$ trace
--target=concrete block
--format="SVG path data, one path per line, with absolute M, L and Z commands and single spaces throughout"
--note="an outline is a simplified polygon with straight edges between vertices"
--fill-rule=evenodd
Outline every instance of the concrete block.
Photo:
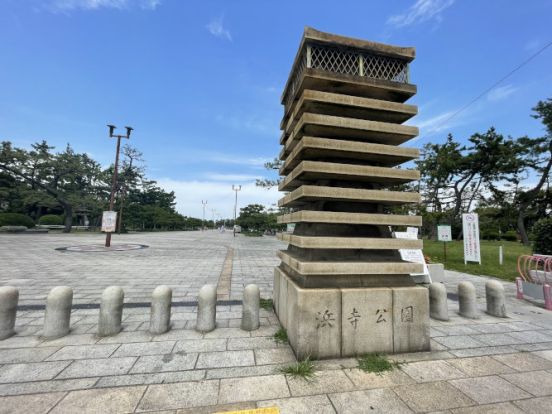
M 260 291 L 258 286 L 254 284 L 250 284 L 244 288 L 243 298 L 242 313 L 241 329 L 248 331 L 252 331 L 258 329 L 260 324 L 259 316 L 260 300 Z
M 170 329 L 172 294 L 172 289 L 167 286 L 161 285 L 154 290 L 152 294 L 151 310 L 150 319 L 149 332 L 156 335 L 162 334 L 166 332 Z
M 422 287 L 392 288 L 393 300 L 393 327 L 394 349 L 395 353 L 409 352 L 430 351 L 429 298 L 428 290 Z
M 430 314 L 430 317 L 437 320 L 448 321 L 449 319 L 448 313 L 447 294 L 445 285 L 443 283 L 433 282 L 429 287 Z
M 59 286 L 53 288 L 48 295 L 45 312 L 43 336 L 46 338 L 53 339 L 65 336 L 70 332 L 70 320 L 73 295 L 73 291 L 70 287 L 64 286 Z
M 209 332 L 215 329 L 216 325 L 216 304 L 217 294 L 215 285 L 205 285 L 200 289 L 198 297 L 198 308 L 196 330 L 200 332 Z
M 289 312 L 288 295 L 288 284 L 290 280 L 288 276 L 284 272 L 280 273 L 279 298 L 279 312 L 278 316 L 280 323 L 284 329 L 287 329 L 287 316 Z
M 361 289 L 341 289 L 342 301 L 342 336 L 341 357 L 356 356 L 374 352 L 393 353 L 393 333 L 392 290 L 387 288 L 371 288 Z
M 486 301 L 487 313 L 493 316 L 504 318 L 506 318 L 505 294 L 503 285 L 499 281 L 491 280 L 486 282 L 485 286 L 486 294 Z
M 476 291 L 474 285 L 470 282 L 464 282 L 458 283 L 459 314 L 464 317 L 472 319 L 477 319 L 478 317 L 476 301 Z
M 279 267 L 274 269 L 273 288 L 273 300 L 274 310 L 277 316 L 278 314 L 279 316 L 279 299 L 280 277 L 280 271 Z
M 427 264 L 428 269 L 430 277 L 432 282 L 443 282 L 445 281 L 444 264 L 439 263 L 435 263 L 433 264 Z
M 118 334 L 122 328 L 121 324 L 124 298 L 124 292 L 122 288 L 117 286 L 112 286 L 105 289 L 102 295 L 101 299 L 99 319 L 98 330 L 98 336 L 112 336 Z
M 17 288 L 9 286 L 0 287 L 0 341 L 9 337 L 15 334 L 14 326 L 15 326 L 17 306 L 19 297 L 19 292 Z
M 337 289 L 303 289 L 290 279 L 288 283 L 287 308 L 287 327 L 288 337 L 296 355 L 299 360 L 309 357 L 316 359 L 331 358 L 339 357 L 341 353 L 341 323 L 342 319 L 341 308 L 341 291 Z

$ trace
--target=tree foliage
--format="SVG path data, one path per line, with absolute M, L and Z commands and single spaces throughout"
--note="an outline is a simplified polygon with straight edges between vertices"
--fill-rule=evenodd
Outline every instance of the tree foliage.
M 476 211 L 480 214 L 481 236 L 490 239 L 509 237 L 518 233 L 523 244 L 530 244 L 526 228 L 531 226 L 540 218 L 549 216 L 552 206 L 552 195 L 549 187 L 550 173 L 552 165 L 552 100 L 540 101 L 535 107 L 533 117 L 540 120 L 543 124 L 546 132 L 544 136 L 535 138 L 525 137 L 514 138 L 501 135 L 492 127 L 484 133 L 475 133 L 468 138 L 465 145 L 460 144 L 450 133 L 443 144 L 429 143 L 424 146 L 421 159 L 416 163 L 421 172 L 420 188 L 424 203 L 421 209 L 426 233 L 432 238 L 436 224 L 443 223 L 451 224 L 455 235 L 461 238 L 461 213 Z M 536 181 L 531 187 L 525 183 Z
M 536 253 L 547 255 L 552 255 L 552 218 L 549 217 L 538 220 L 533 227 L 534 238 L 533 251 Z
M 64 218 L 65 231 L 70 231 L 76 216 L 86 216 L 92 226 L 100 226 L 102 211 L 108 208 L 114 165 L 102 169 L 100 165 L 86 154 L 78 154 L 68 145 L 64 151 L 58 152 L 44 141 L 32 145 L 31 150 L 14 147 L 8 140 L 0 143 L 0 211 L 20 213 L 33 223 L 33 219 L 41 223 L 58 222 L 60 216 Z M 122 230 L 182 230 L 196 229 L 201 226 L 201 220 L 182 216 L 175 209 L 175 192 L 167 192 L 146 177 L 142 153 L 129 145 L 122 148 L 122 157 L 116 190 L 115 210 L 119 212 L 119 223 Z

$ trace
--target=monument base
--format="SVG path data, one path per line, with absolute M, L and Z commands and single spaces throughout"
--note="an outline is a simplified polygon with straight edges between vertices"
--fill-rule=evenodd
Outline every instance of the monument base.
M 286 329 L 290 344 L 299 360 L 306 358 L 318 359 L 360 356 L 369 353 L 398 353 L 426 351 L 430 350 L 429 298 L 427 289 L 423 287 L 397 287 L 321 288 L 302 288 L 281 269 L 276 267 L 274 277 L 274 308 L 282 326 Z

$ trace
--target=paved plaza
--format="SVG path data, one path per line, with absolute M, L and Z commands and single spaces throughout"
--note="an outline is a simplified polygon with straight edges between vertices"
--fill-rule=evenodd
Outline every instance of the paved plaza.
M 276 342 L 272 336 L 280 328 L 273 312 L 261 310 L 261 328 L 251 333 L 240 329 L 241 305 L 235 304 L 217 307 L 217 329 L 204 335 L 195 331 L 197 290 L 204 284 L 226 279 L 229 299 L 240 300 L 244 284 L 255 282 L 260 286 L 262 297 L 270 298 L 273 267 L 278 263 L 275 252 L 284 245 L 273 237 L 251 238 L 209 231 L 116 235 L 113 242 L 146 244 L 150 248 L 123 252 L 91 253 L 61 252 L 54 249 L 74 245 L 102 243 L 102 235 L 74 234 L 0 235 L 0 285 L 14 285 L 20 289 L 22 310 L 18 312 L 16 335 L 0 342 L 0 413 L 207 413 L 278 405 L 282 413 L 546 413 L 552 405 L 552 313 L 535 304 L 515 299 L 515 285 L 505 282 L 509 319 L 499 319 L 485 314 L 484 284 L 487 278 L 446 271 L 451 321 L 445 322 L 431 321 L 432 352 L 394 355 L 401 364 L 399 369 L 380 375 L 360 371 L 353 358 L 319 361 L 315 378 L 311 382 L 284 375 L 278 369 L 296 361 L 290 347 Z M 66 337 L 47 341 L 40 337 L 45 312 L 25 305 L 42 305 L 50 288 L 57 285 L 73 286 L 76 304 L 97 304 L 103 288 L 115 284 L 125 288 L 125 303 L 147 303 L 155 285 L 166 284 L 174 289 L 173 301 L 183 303 L 173 308 L 173 329 L 166 334 L 154 336 L 148 333 L 149 308 L 145 307 L 124 308 L 122 334 L 106 338 L 96 337 L 98 309 L 75 309 L 72 314 L 72 332 Z M 474 321 L 457 316 L 456 284 L 463 279 L 476 284 L 480 317 Z
M 195 301 L 200 287 L 206 284 L 217 284 L 230 248 L 234 252 L 229 261 L 232 266 L 232 283 L 230 294 L 232 299 L 241 299 L 244 284 L 255 283 L 260 287 L 262 296 L 271 297 L 273 269 L 279 262 L 274 252 L 283 245 L 275 237 L 247 238 L 242 236 L 234 238 L 231 232 L 220 233 L 212 230 L 202 232 L 174 232 L 113 235 L 113 245 L 124 243 L 146 244 L 149 248 L 119 252 L 75 252 L 54 250 L 60 248 L 81 245 L 103 245 L 106 236 L 97 233 L 0 235 L 1 284 L 20 288 L 20 305 L 43 304 L 49 290 L 54 286 L 65 285 L 74 288 L 74 304 L 99 303 L 101 293 L 107 286 L 119 285 L 125 290 L 125 302 L 150 302 L 152 289 L 163 284 L 173 287 L 173 301 Z

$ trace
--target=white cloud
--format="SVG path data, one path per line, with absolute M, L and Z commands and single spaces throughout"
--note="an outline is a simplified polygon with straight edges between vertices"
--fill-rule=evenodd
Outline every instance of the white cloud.
M 161 4 L 161 0 L 52 0 L 49 5 L 49 10 L 56 12 L 67 12 L 75 10 L 96 10 L 104 8 L 116 9 L 120 10 L 134 8 L 140 8 L 146 10 L 154 10 Z
M 414 123 L 420 130 L 420 136 L 426 136 L 441 132 L 449 129 L 454 126 L 452 121 L 454 120 L 452 118 L 449 122 L 449 118 L 457 111 L 455 110 L 444 112 L 426 119 L 422 120 L 416 119 Z
M 224 218 L 233 218 L 234 210 L 234 201 L 235 193 L 230 182 L 212 181 L 185 181 L 175 180 L 168 178 L 157 179 L 157 184 L 167 191 L 174 191 L 176 196 L 176 209 L 183 215 L 201 218 L 203 213 L 202 200 L 207 200 L 206 213 L 206 218 L 210 219 L 212 216 L 212 209 L 214 209 Z M 239 209 L 249 204 L 262 204 L 268 208 L 273 207 L 282 196 L 275 187 L 269 190 L 255 186 L 254 183 L 242 184 L 241 191 L 238 192 L 238 216 L 239 214 Z
M 499 101 L 505 99 L 517 91 L 518 88 L 517 88 L 510 84 L 499 87 L 497 87 L 493 89 L 488 93 L 487 98 L 490 101 L 494 102 Z
M 259 175 L 235 174 L 213 173 L 205 173 L 204 175 L 206 179 L 216 181 L 238 182 L 254 182 L 258 179 L 263 178 Z
M 223 22 L 223 16 L 217 17 L 219 18 L 214 18 L 211 22 L 206 25 L 207 30 L 214 36 L 232 41 L 232 37 L 230 31 L 224 27 Z
M 219 154 L 213 153 L 205 158 L 206 161 L 217 163 L 230 164 L 241 165 L 250 167 L 255 168 L 264 168 L 265 163 L 272 160 L 272 158 L 266 157 L 252 157 L 246 158 L 242 156 L 238 155 L 233 155 Z
M 387 21 L 388 24 L 397 28 L 405 27 L 411 25 L 425 22 L 434 19 L 440 22 L 442 19 L 441 13 L 446 9 L 454 4 L 455 0 L 417 0 L 415 4 L 410 7 L 407 11 L 401 14 L 391 16 Z

